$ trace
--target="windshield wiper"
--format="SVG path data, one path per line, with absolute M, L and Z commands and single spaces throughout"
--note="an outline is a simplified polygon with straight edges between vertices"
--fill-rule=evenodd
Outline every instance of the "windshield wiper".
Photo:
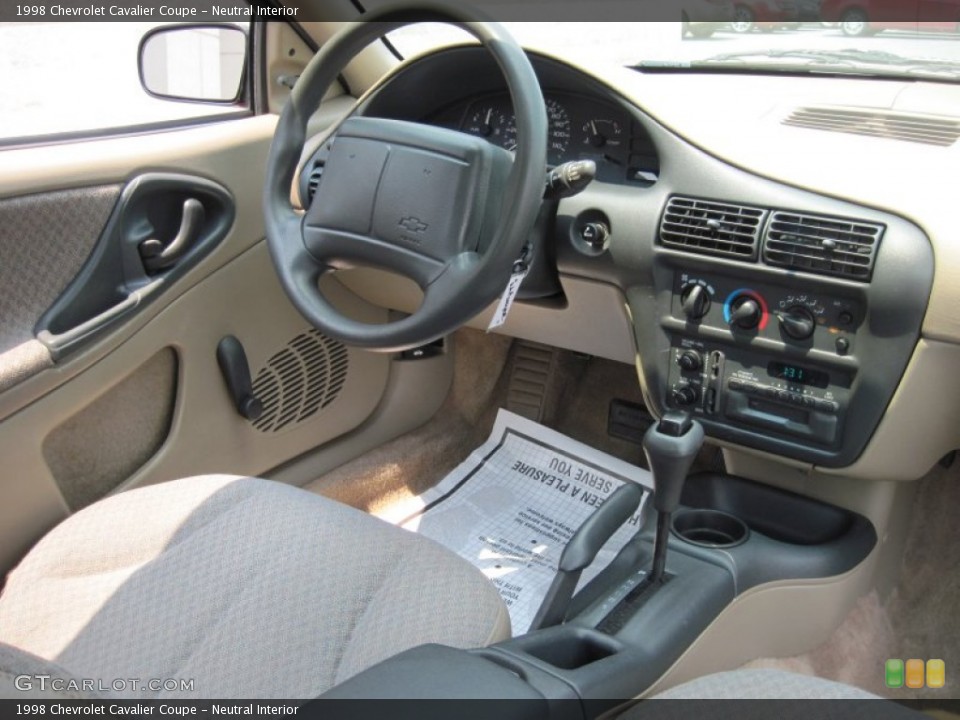
M 897 74 L 924 75 L 939 78 L 960 79 L 960 63 L 947 61 L 910 58 L 886 51 L 850 49 L 830 51 L 791 49 L 787 50 L 762 50 L 727 53 L 700 60 L 668 64 L 655 61 L 638 63 L 636 69 L 678 68 L 695 69 L 717 69 L 727 67 L 748 67 L 752 70 L 763 71 L 826 71 L 839 73 L 872 74 L 878 68 L 889 69 L 896 68 Z M 773 61 L 752 65 L 751 60 Z M 791 61 L 807 61 L 800 64 Z

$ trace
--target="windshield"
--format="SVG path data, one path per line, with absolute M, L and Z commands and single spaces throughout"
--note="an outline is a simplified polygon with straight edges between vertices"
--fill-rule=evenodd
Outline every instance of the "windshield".
M 960 80 L 960 34 L 957 22 L 872 22 L 847 19 L 842 22 L 811 22 L 765 19 L 773 14 L 745 13 L 744 6 L 736 6 L 732 22 L 503 22 L 522 45 L 567 57 L 576 57 L 646 69 L 690 68 L 702 71 L 805 72 L 904 77 L 950 81 Z M 429 24 L 407 27 L 388 36 L 404 58 L 443 45 L 468 40 L 468 35 L 451 26 Z M 960 0 L 956 15 L 960 19 Z

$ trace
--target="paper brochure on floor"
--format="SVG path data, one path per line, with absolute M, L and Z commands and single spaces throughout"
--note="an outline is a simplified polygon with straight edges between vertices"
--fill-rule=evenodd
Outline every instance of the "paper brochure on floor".
M 510 412 L 501 409 L 489 439 L 434 488 L 417 497 L 395 504 L 379 513 L 382 518 L 441 543 L 477 566 L 495 585 L 509 608 L 514 635 L 526 632 L 554 576 L 562 550 L 579 526 L 624 482 L 635 482 L 650 490 L 652 485 L 648 472 Z M 605 566 L 639 529 L 643 503 L 637 513 L 609 540 L 594 563 L 582 574 L 581 587 Z

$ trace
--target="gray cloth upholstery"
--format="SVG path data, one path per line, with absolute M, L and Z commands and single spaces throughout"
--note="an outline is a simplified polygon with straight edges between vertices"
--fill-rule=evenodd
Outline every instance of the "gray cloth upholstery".
M 678 686 L 639 703 L 618 716 L 618 720 L 687 720 L 693 716 L 701 720 L 847 720 L 922 720 L 925 716 L 854 687 L 815 677 L 767 669 L 749 669 L 709 675 Z
M 119 184 L 44 193 L 0 200 L 0 359 L 6 351 L 34 338 L 34 326 L 77 274 L 96 243 L 120 192 Z
M 13 699 L 22 699 L 26 694 L 32 699 L 54 699 L 58 700 L 77 699 L 94 699 L 98 697 L 91 689 L 85 690 L 82 682 L 56 664 L 0 642 L 0 700 Z M 50 683 L 54 677 L 62 681 L 55 689 Z
M 719 673 L 703 677 L 670 689 L 656 696 L 657 699 L 750 699 L 790 699 L 795 700 L 818 699 L 875 699 L 876 696 L 854 687 L 810 676 L 774 670 L 754 669 Z
M 127 492 L 102 500 L 69 518 L 42 539 L 10 576 L 0 601 L 0 640 L 56 663 L 80 678 L 143 678 L 195 680 L 193 692 L 123 692 L 123 697 L 312 698 L 365 668 L 409 647 L 430 642 L 459 647 L 483 646 L 509 636 L 509 616 L 495 589 L 476 569 L 441 546 L 358 511 L 296 488 L 258 479 L 212 476 L 187 479 Z

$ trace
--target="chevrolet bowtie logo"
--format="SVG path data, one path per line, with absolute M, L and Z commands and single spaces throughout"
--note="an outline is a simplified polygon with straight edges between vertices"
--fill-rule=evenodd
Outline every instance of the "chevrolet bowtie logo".
M 411 233 L 419 234 L 423 233 L 429 228 L 429 224 L 422 221 L 418 218 L 412 216 L 408 217 L 402 218 L 398 224 L 398 226 Z

